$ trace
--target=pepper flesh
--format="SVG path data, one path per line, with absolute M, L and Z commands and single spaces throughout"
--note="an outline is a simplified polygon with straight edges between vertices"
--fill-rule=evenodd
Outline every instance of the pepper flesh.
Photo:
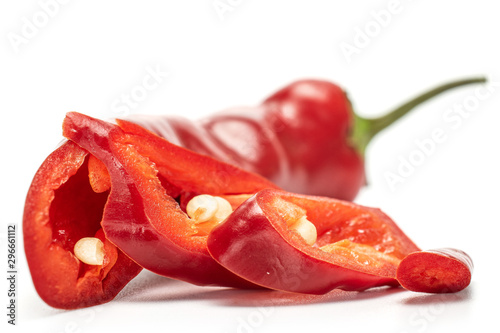
M 97 194 L 91 188 L 87 172 L 89 157 L 89 153 L 72 142 L 66 142 L 48 157 L 35 175 L 27 196 L 23 220 L 23 232 L 25 253 L 35 288 L 42 299 L 48 304 L 56 308 L 71 309 L 92 306 L 110 301 L 127 283 L 139 273 L 142 269 L 106 239 L 100 225 L 102 214 L 108 193 Z M 74 256 L 73 249 L 76 242 L 83 237 L 98 237 L 104 244 L 104 264 L 99 266 L 88 265 L 81 262 Z
M 422 251 L 411 253 L 401 261 L 397 271 L 397 279 L 404 288 L 412 291 L 432 293 L 451 293 L 460 291 L 464 289 L 470 284 L 473 267 L 472 259 L 464 252 L 460 250 L 451 248 L 441 249 Z
M 198 232 L 196 223 L 188 217 L 171 194 L 179 195 L 179 201 L 185 194 L 236 195 L 254 193 L 264 188 L 274 188 L 273 184 L 261 177 L 232 166 L 192 152 L 177 146 L 143 129 L 138 133 L 130 133 L 116 125 L 76 113 L 68 113 L 63 125 L 64 135 L 69 139 L 88 150 L 106 166 L 111 180 L 111 191 L 109 195 L 101 224 L 108 239 L 141 266 L 158 274 L 200 285 L 217 285 L 248 288 L 256 286 L 228 271 L 213 260 L 206 248 L 206 234 Z M 128 124 L 122 121 L 118 124 Z
M 377 209 L 359 206 L 353 203 L 327 198 L 299 195 L 270 189 L 261 191 L 238 207 L 225 222 L 214 228 L 209 235 L 207 244 L 210 254 L 227 269 L 256 284 L 273 289 L 300 293 L 323 294 L 335 288 L 347 290 L 360 290 L 383 285 L 397 286 L 396 273 L 399 262 L 411 252 L 418 251 L 418 247 L 405 235 L 389 217 Z M 317 229 L 318 239 L 314 245 L 310 246 L 295 232 L 288 228 L 288 220 L 295 220 L 305 213 Z

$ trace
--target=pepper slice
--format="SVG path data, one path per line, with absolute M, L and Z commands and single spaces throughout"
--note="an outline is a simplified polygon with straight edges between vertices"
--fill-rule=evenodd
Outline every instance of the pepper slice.
M 68 141 L 48 156 L 39 169 L 34 178 L 26 199 L 23 221 L 23 232 L 25 252 L 34 285 L 41 298 L 48 304 L 56 308 L 71 309 L 92 306 L 110 301 L 129 281 L 143 270 L 106 239 L 100 225 L 102 215 L 108 192 L 98 194 L 94 192 L 89 182 L 88 171 L 90 158 L 87 151 Z M 86 265 L 75 257 L 73 250 L 75 243 L 83 237 L 97 237 L 104 243 L 104 261 L 102 265 Z M 100 181 L 94 180 L 96 186 L 103 185 Z
M 257 286 L 233 274 L 221 266 L 210 256 L 206 247 L 207 231 L 199 227 L 189 218 L 172 195 L 182 202 L 196 194 L 205 194 L 233 197 L 235 206 L 247 197 L 241 194 L 254 193 L 262 189 L 277 187 L 262 177 L 252 174 L 241 169 L 195 153 L 171 143 L 146 130 L 137 128 L 134 133 L 127 132 L 116 125 L 76 113 L 68 113 L 63 125 L 64 135 L 68 138 L 89 151 L 107 167 L 111 183 L 111 190 L 106 205 L 101 225 L 108 239 L 141 266 L 158 274 L 200 285 L 217 285 L 247 288 Z M 122 121 L 126 128 L 133 128 L 133 124 Z
M 323 294 L 335 288 L 347 290 L 360 290 L 383 285 L 397 286 L 396 271 L 400 261 L 410 253 L 419 249 L 386 214 L 377 209 L 360 206 L 353 203 L 327 198 L 293 194 L 271 189 L 261 191 L 238 207 L 225 222 L 215 227 L 209 235 L 207 244 L 210 254 L 222 265 L 236 274 L 256 284 L 273 289 L 300 293 Z M 307 244 L 301 234 L 290 228 L 294 221 L 299 220 L 305 216 L 317 229 L 317 239 L 313 246 Z
M 464 252 L 460 250 L 451 248 L 422 251 L 411 253 L 401 261 L 397 271 L 397 279 L 404 288 L 412 291 L 432 293 L 451 293 L 460 291 L 464 289 L 470 284 L 473 267 L 472 259 Z

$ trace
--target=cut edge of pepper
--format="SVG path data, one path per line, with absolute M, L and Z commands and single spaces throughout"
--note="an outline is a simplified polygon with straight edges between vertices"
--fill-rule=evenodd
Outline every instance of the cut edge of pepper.
M 371 275 L 375 275 L 392 279 L 397 285 L 396 276 L 396 271 L 401 259 L 393 255 L 378 251 L 375 247 L 361 243 L 353 242 L 347 239 L 328 244 L 333 247 L 329 250 L 335 249 L 335 254 L 329 252 L 328 249 L 321 249 L 316 243 L 311 246 L 306 245 L 302 237 L 288 227 L 287 219 L 294 219 L 301 215 L 307 215 L 307 210 L 302 207 L 298 203 L 287 200 L 287 196 L 286 192 L 274 190 L 265 190 L 258 194 L 257 202 L 264 213 L 275 230 L 282 236 L 283 240 L 296 249 L 316 259 L 335 265 L 362 273 Z M 270 205 L 267 201 L 267 197 L 271 197 L 278 194 L 279 200 L 285 201 L 289 207 L 295 206 L 296 213 L 291 216 L 285 217 L 282 212 L 275 214 L 273 212 L 276 208 L 275 202 Z M 367 255 L 359 250 L 367 250 L 368 247 L 375 253 L 379 254 L 377 258 L 372 257 L 370 261 L 365 264 L 351 260 L 357 255 L 361 257 Z M 280 219 L 283 223 L 273 223 L 276 218 Z M 344 257 L 339 255 L 340 251 L 349 256 Z M 316 226 L 316 219 L 309 220 Z M 338 200 L 339 204 L 344 202 Z M 369 265 L 370 269 L 365 268 Z M 350 205 L 352 203 L 345 203 Z
M 128 267 L 130 263 L 116 252 L 116 248 L 109 241 L 105 240 L 106 250 L 105 265 L 93 266 L 82 263 L 75 257 L 71 243 L 66 232 L 64 223 L 60 225 L 54 224 L 54 215 L 53 208 L 60 196 L 58 192 L 61 188 L 70 183 L 77 174 L 82 173 L 86 174 L 89 156 L 88 152 L 71 141 L 66 141 L 53 152 L 41 165 L 35 176 L 28 192 L 23 219 L 23 231 L 26 257 L 35 288 L 40 296 L 47 304 L 56 308 L 67 309 L 80 308 L 100 304 L 110 300 L 126 285 L 122 281 L 129 280 L 139 273 L 140 269 L 128 272 L 129 276 L 120 277 L 121 281 L 108 281 L 108 275 L 118 260 Z M 105 238 L 99 225 L 95 232 L 86 234 L 94 238 L 100 232 L 99 238 Z

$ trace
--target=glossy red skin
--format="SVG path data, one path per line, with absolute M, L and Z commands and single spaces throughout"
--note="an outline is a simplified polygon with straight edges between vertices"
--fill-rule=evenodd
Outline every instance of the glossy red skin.
M 403 287 L 411 291 L 433 293 L 451 293 L 460 291 L 464 289 L 470 284 L 473 268 L 473 263 L 470 257 L 464 252 L 460 250 L 451 248 L 422 251 L 412 253 L 402 260 L 397 271 L 397 279 Z
M 308 218 L 318 228 L 318 247 L 344 239 L 328 232 L 336 228 L 333 222 L 328 222 L 333 214 L 343 215 L 343 211 L 351 211 L 344 221 L 350 222 L 354 227 L 347 238 L 357 243 L 371 245 L 383 253 L 390 254 L 397 261 L 418 248 L 392 221 L 388 216 L 377 210 L 333 199 L 291 194 L 275 190 L 263 190 L 245 202 L 222 224 L 214 228 L 209 236 L 207 244 L 210 254 L 226 268 L 252 282 L 267 288 L 299 293 L 316 294 L 323 294 L 335 288 L 358 291 L 373 287 L 386 285 L 393 286 L 398 285 L 395 276 L 397 265 L 391 263 L 379 269 L 371 267 L 364 268 L 335 258 L 335 256 L 307 244 L 298 236 L 287 228 L 285 223 L 270 216 L 268 209 L 272 209 L 273 198 L 278 197 L 293 199 L 293 203 L 306 209 Z M 363 239 L 363 232 L 356 233 L 358 217 L 374 220 L 387 231 L 382 235 Z
M 353 115 L 349 101 L 344 91 L 334 83 L 318 80 L 300 80 L 289 85 L 267 98 L 259 107 L 235 108 L 195 122 L 180 117 L 166 116 L 132 116 L 130 120 L 160 135 L 173 143 L 237 166 L 254 173 L 260 174 L 287 191 L 306 194 L 332 197 L 345 200 L 352 200 L 365 183 L 364 159 L 348 142 L 349 132 L 353 124 Z
M 200 155 L 174 145 L 131 123 L 121 122 L 122 127 L 76 113 L 69 113 L 64 122 L 64 135 L 68 138 L 89 151 L 106 165 L 111 178 L 111 188 L 101 224 L 108 239 L 142 267 L 164 276 L 182 280 L 199 285 L 216 285 L 245 288 L 255 288 L 255 285 L 233 274 L 218 264 L 209 254 L 206 248 L 206 238 L 194 237 L 185 234 L 188 227 L 187 215 L 183 213 L 174 199 L 167 195 L 157 176 L 157 169 L 163 172 L 165 176 L 173 185 L 190 192 L 217 194 L 242 193 L 253 193 L 261 189 L 275 186 L 263 178 L 205 156 Z M 151 160 L 143 157 L 148 156 Z
M 65 216 L 57 216 L 58 212 L 52 212 L 52 207 L 60 197 L 67 194 L 60 194 L 56 197 L 56 192 L 73 177 L 82 166 L 89 153 L 72 142 L 66 142 L 52 153 L 43 163 L 35 175 L 27 196 L 23 220 L 23 232 L 25 253 L 35 288 L 42 299 L 50 306 L 63 309 L 74 309 L 101 304 L 112 300 L 124 286 L 143 269 L 117 249 L 117 259 L 108 273 L 101 267 L 90 267 L 80 262 L 73 254 L 71 249 L 64 245 L 67 241 L 61 238 L 72 233 L 70 229 L 78 228 L 78 237 L 94 237 L 95 230 L 99 229 L 99 219 L 82 218 L 85 209 L 92 211 L 92 205 L 103 199 L 84 199 L 89 201 L 78 203 L 81 207 L 72 212 L 78 220 L 78 225 L 73 225 L 74 220 L 66 220 Z M 75 194 L 74 200 L 83 200 L 81 194 Z M 86 270 L 86 274 L 82 275 L 82 270 Z M 68 239 L 69 243 L 76 241 Z

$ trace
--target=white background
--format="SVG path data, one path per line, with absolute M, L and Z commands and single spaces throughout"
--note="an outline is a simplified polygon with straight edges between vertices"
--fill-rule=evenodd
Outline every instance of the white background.
M 383 208 L 421 248 L 456 247 L 467 251 L 474 259 L 475 269 L 471 286 L 457 295 L 429 295 L 403 291 L 335 292 L 319 297 L 305 297 L 269 292 L 252 292 L 197 287 L 143 273 L 111 303 L 85 310 L 63 311 L 50 308 L 40 300 L 34 291 L 24 257 L 19 258 L 17 327 L 6 324 L 7 284 L 2 277 L 0 297 L 2 325 L 10 331 L 65 332 L 127 332 L 155 328 L 166 332 L 203 330 L 209 332 L 273 332 L 280 328 L 289 332 L 318 331 L 442 332 L 444 328 L 466 333 L 484 322 L 497 329 L 498 269 L 497 241 L 500 221 L 498 216 L 500 93 L 499 10 L 492 1 L 400 1 L 396 12 L 379 24 L 374 18 L 392 5 L 390 1 L 292 1 L 222 0 L 232 8 L 220 16 L 210 1 L 69 1 L 54 7 L 54 1 L 3 1 L 0 7 L 0 44 L 1 176 L 2 270 L 6 270 L 6 223 L 17 223 L 20 229 L 25 195 L 36 169 L 61 139 L 61 124 L 66 111 L 77 111 L 105 119 L 124 113 L 159 114 L 182 114 L 193 119 L 235 105 L 255 105 L 277 89 L 297 79 L 312 77 L 330 80 L 346 88 L 359 115 L 377 116 L 420 92 L 449 80 L 485 74 L 493 84 L 490 96 L 470 105 L 470 115 L 454 125 L 443 118 L 452 107 L 474 102 L 475 86 L 461 88 L 430 101 L 377 137 L 367 150 L 367 173 L 370 183 L 355 200 L 360 203 Z M 419 149 L 416 142 L 429 139 L 435 129 L 442 129 L 447 136 L 392 190 L 385 177 L 387 172 L 397 173 L 401 158 L 407 159 Z M 133 109 L 116 109 L 121 97 L 140 86 L 149 69 L 168 73 Z M 361 47 L 349 58 L 341 51 L 341 43 L 356 44 Z M 359 31 L 367 29 L 372 36 L 362 42 Z M 18 250 L 22 256 L 22 236 L 18 235 Z

